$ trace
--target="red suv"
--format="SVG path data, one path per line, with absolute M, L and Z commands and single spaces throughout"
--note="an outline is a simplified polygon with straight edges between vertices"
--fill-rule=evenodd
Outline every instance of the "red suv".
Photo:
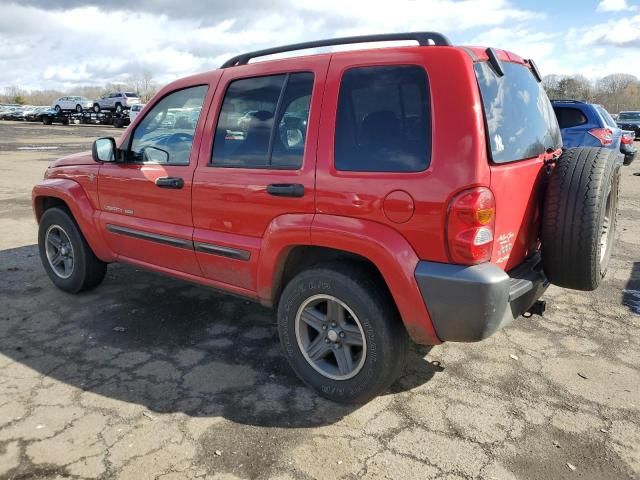
M 73 294 L 99 285 L 110 262 L 125 262 L 233 293 L 277 308 L 279 334 L 286 358 L 302 380 L 326 397 L 341 402 L 363 402 L 387 388 L 402 371 L 410 339 L 419 344 L 438 344 L 445 341 L 471 342 L 484 339 L 520 315 L 544 310 L 539 298 L 550 281 L 569 288 L 595 289 L 606 269 L 614 233 L 619 165 L 605 150 L 590 148 L 563 150 L 558 125 L 534 63 L 502 50 L 452 46 L 440 33 L 411 33 L 335 39 L 294 45 L 239 55 L 214 71 L 185 78 L 165 86 L 119 139 L 98 138 L 92 150 L 55 161 L 33 191 L 33 205 L 39 225 L 39 248 L 44 268 L 56 286 Z M 250 63 L 256 57 L 302 49 L 387 40 L 414 40 L 419 45 L 329 53 Z

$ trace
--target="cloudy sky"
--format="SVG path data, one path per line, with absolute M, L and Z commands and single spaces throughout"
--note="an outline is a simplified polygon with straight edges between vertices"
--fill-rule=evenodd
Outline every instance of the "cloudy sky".
M 240 52 L 295 42 L 347 35 L 422 30 L 433 30 L 443 32 L 456 44 L 482 45 L 508 49 L 536 61 L 543 73 L 581 73 L 594 79 L 613 72 L 626 72 L 640 76 L 640 0 L 291 0 L 22 0 L 18 2 L 0 0 L 0 88 L 14 85 L 26 88 L 60 88 L 122 81 L 145 70 L 152 72 L 155 81 L 162 84 L 185 75 L 215 68 L 229 57 Z

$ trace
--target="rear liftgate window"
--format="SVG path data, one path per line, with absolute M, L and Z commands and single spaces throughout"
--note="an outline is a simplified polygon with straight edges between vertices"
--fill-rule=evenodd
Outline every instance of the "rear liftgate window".
M 562 146 L 560 131 L 554 112 L 541 83 L 536 81 L 531 71 L 525 65 L 503 62 L 504 76 L 500 77 L 495 73 L 487 62 L 478 62 L 474 66 L 479 85 L 488 131 L 489 149 L 492 161 L 496 163 L 502 163 L 535 157 L 549 149 L 556 149 Z
M 339 95 L 335 139 L 335 166 L 337 170 L 380 172 L 416 172 L 425 170 L 429 166 L 431 143 L 431 126 L 427 76 L 422 68 L 415 66 L 385 66 L 381 67 L 361 67 L 348 70 L 343 77 Z

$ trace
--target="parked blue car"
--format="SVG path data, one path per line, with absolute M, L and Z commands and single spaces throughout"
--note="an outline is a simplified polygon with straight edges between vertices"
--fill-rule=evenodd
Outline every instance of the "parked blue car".
M 622 131 L 607 111 L 600 105 L 583 102 L 576 100 L 551 100 L 559 124 L 564 148 L 585 146 L 609 148 L 620 152 Z

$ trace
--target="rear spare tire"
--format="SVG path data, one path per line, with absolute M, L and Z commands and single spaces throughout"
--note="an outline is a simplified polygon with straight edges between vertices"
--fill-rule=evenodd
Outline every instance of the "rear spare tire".
M 615 233 L 620 167 L 616 152 L 601 148 L 579 147 L 565 150 L 558 160 L 549 180 L 543 209 L 542 228 L 542 250 L 544 270 L 551 283 L 562 287 L 588 291 L 596 289 L 606 272 L 611 253 Z

